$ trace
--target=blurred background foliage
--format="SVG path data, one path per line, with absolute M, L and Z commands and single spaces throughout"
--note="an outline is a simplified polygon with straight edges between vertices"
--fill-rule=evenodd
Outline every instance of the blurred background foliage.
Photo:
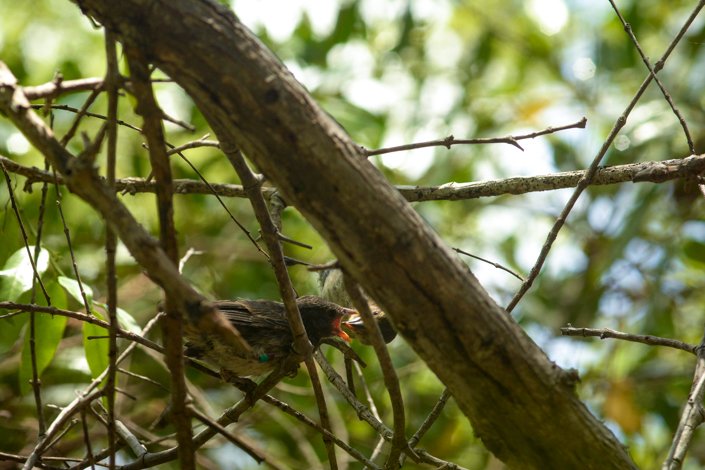
M 468 138 L 513 135 L 588 119 L 588 127 L 521 142 L 524 152 L 506 144 L 430 148 L 371 158 L 393 184 L 436 185 L 586 168 L 648 72 L 608 3 L 583 0 L 506 0 L 494 2 L 410 0 L 314 1 L 236 0 L 231 5 L 238 16 L 275 52 L 318 101 L 362 147 L 376 148 L 444 137 Z M 591 188 L 581 198 L 560 235 L 539 280 L 512 314 L 560 366 L 577 368 L 581 375 L 580 395 L 629 448 L 639 467 L 652 468 L 664 459 L 690 385 L 694 359 L 682 352 L 626 343 L 560 337 L 559 326 L 610 327 L 630 332 L 671 337 L 697 344 L 702 336 L 705 299 L 705 227 L 703 198 L 692 181 L 661 184 L 628 184 Z M 58 71 L 67 79 L 102 76 L 105 71 L 102 33 L 68 1 L 33 0 L 30 4 L 0 0 L 0 55 L 24 86 L 49 82 Z M 464 201 L 415 203 L 415 208 L 449 244 L 499 263 L 525 275 L 534 262 L 549 229 L 572 190 Z M 176 220 L 182 252 L 191 247 L 200 253 L 186 262 L 184 273 L 198 289 L 213 298 L 277 298 L 277 288 L 269 265 L 211 196 L 176 196 Z M 27 454 L 37 436 L 34 402 L 19 378 L 28 315 L 0 320 L 0 451 Z M 690 153 L 683 132 L 659 91 L 653 85 L 640 101 L 603 162 L 613 164 L 684 157 Z M 253 439 L 286 468 L 319 468 L 325 454 L 319 438 L 278 411 L 260 404 L 233 428 Z M 660 74 L 692 130 L 697 152 L 703 152 L 705 30 L 703 17 L 697 19 Z M 94 211 L 60 187 L 61 201 L 80 275 L 99 302 L 105 299 L 104 226 Z M 630 0 L 618 4 L 650 58 L 660 57 L 694 6 L 694 1 Z M 420 445 L 436 456 L 473 469 L 498 468 L 452 401 Z M 83 352 L 80 323 L 69 319 L 56 355 L 41 377 L 44 402 L 66 405 L 91 377 Z M 444 388 L 399 337 L 389 346 L 399 373 L 409 415 L 407 431 L 414 433 Z M 56 306 L 81 310 L 81 306 L 58 281 L 62 277 L 75 278 L 56 202 L 56 188 L 49 186 L 42 242 L 50 257 L 43 275 Z M 169 393 L 153 385 L 121 375 L 118 413 L 144 437 L 170 433 L 170 426 L 149 428 L 163 411 Z M 119 305 L 141 325 L 154 315 L 161 295 L 122 246 L 118 253 Z M 194 133 L 166 123 L 169 142 L 177 146 L 209 133 L 204 120 L 185 93 L 172 83 L 156 84 L 159 101 L 168 114 L 197 126 Z M 376 445 L 375 435 L 331 387 L 326 387 L 336 434 L 369 454 Z M 284 234 L 314 247 L 310 250 L 285 244 L 286 255 L 317 264 L 331 259 L 328 247 L 294 208 L 284 211 Z M 150 164 L 138 132 L 120 128 L 118 177 L 147 177 Z M 0 153 L 24 165 L 45 166 L 41 157 L 7 120 L 0 120 Z M 472 270 L 501 306 L 507 304 L 520 282 L 490 265 L 467 259 Z M 4 181 L 0 185 L 2 208 L 0 266 L 8 270 L 8 261 L 23 245 Z M 218 151 L 204 147 L 186 155 L 210 182 L 238 183 L 235 173 Z M 255 462 L 232 446 L 216 439 L 201 456 L 203 468 L 256 468 Z M 198 385 L 213 416 L 239 398 L 236 390 L 191 369 L 188 378 Z M 279 386 L 274 394 L 312 417 L 318 416 L 305 372 Z M 34 242 L 41 199 L 40 184 L 24 192 L 24 178 L 11 175 L 24 222 Z M 389 424 L 392 411 L 370 348 L 354 345 L 369 364 L 364 374 L 381 415 Z M 156 234 L 156 214 L 153 194 L 120 196 L 137 218 Z M 155 357 L 138 350 L 124 367 L 168 385 L 167 372 Z M 228 208 L 256 236 L 259 229 L 246 199 L 225 199 Z M 289 269 L 299 294 L 316 293 L 316 278 L 300 266 Z M 65 455 L 82 456 L 83 443 L 79 431 L 68 433 L 61 448 Z M 697 438 L 684 468 L 705 466 L 705 441 Z M 57 110 L 50 116 L 59 137 L 72 123 L 73 113 Z M 140 126 L 129 98 L 120 103 L 120 119 Z M 197 178 L 189 166 L 174 157 L 173 171 L 178 178 Z M 80 108 L 87 93 L 64 96 L 57 103 Z M 93 135 L 102 121 L 87 118 L 80 129 Z M 341 356 L 324 345 L 327 356 L 340 368 Z M 105 114 L 106 102 L 101 96 L 90 110 Z M 101 425 L 93 423 L 96 442 L 105 434 Z M 68 145 L 73 152 L 81 151 L 80 136 Z M 0 276 L 6 297 L 11 275 Z M 26 291 L 17 300 L 29 302 L 33 295 Z M 50 420 L 58 411 L 46 409 Z

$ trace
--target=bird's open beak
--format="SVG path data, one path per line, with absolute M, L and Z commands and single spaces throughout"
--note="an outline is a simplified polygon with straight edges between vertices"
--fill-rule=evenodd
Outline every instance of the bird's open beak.
M 342 317 L 338 317 L 334 322 L 335 334 L 347 342 L 351 342 L 351 339 L 347 333 L 341 329 Z
M 345 321 L 342 322 L 342 324 L 351 328 L 355 329 L 359 329 L 363 328 L 363 323 L 362 318 L 358 312 L 352 311 Z

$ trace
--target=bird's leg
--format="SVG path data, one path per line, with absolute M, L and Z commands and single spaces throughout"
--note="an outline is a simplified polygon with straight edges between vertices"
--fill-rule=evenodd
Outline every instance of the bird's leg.
M 280 381 L 285 375 L 281 367 L 277 367 L 261 382 L 251 389 L 247 391 L 244 398 L 250 407 L 254 406 L 255 402 L 263 396 Z M 253 384 L 255 382 L 249 381 Z
M 220 374 L 223 380 L 233 385 L 246 394 L 250 393 L 257 387 L 257 383 L 247 378 L 236 375 L 228 370 L 224 368 L 220 370 Z

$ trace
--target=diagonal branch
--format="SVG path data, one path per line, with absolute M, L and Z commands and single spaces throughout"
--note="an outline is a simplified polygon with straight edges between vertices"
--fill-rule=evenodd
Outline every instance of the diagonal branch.
M 279 236 L 279 232 L 270 215 L 260 189 L 261 184 L 248 167 L 240 150 L 230 142 L 224 142 L 221 146 L 226 155 L 238 174 L 248 195 L 256 217 L 262 230 L 262 235 L 267 246 L 271 263 L 274 270 L 281 297 L 286 308 L 286 312 L 294 341 L 293 348 L 296 354 L 302 355 L 311 379 L 323 429 L 330 430 L 331 426 L 325 399 L 312 355 L 313 348 L 308 338 L 296 301 L 295 293 L 289 277 Z M 323 438 L 326 448 L 331 469 L 337 469 L 337 462 L 333 443 L 324 433 Z
M 695 431 L 705 420 L 705 411 L 703 408 L 703 400 L 705 396 L 705 337 L 704 335 L 697 349 L 697 360 L 692 384 L 688 399 L 685 405 L 668 455 L 662 467 L 663 470 L 678 470 L 682 468 L 684 459 Z
M 341 264 L 390 317 L 401 334 L 449 390 L 489 450 L 512 467 L 612 469 L 633 468 L 632 460 L 611 432 L 578 400 L 566 372 L 555 366 L 517 324 L 488 295 L 464 265 L 368 160 L 338 125 L 317 104 L 276 57 L 226 8 L 210 0 L 153 0 L 147 9 L 141 1 L 76 0 L 82 11 L 116 33 L 126 47 L 137 47 L 190 95 L 221 141 L 235 142 L 285 198 L 303 214 L 327 242 Z
M 575 204 L 582 193 L 591 183 L 598 169 L 599 165 L 616 137 L 627 122 L 628 117 L 655 76 L 652 71 L 644 80 L 632 99 L 617 120 L 585 174 L 579 181 L 575 190 L 557 218 L 542 247 L 536 261 L 527 278 L 511 300 L 506 309 L 511 312 L 526 293 L 531 287 L 538 276 L 552 247 Z M 657 63 L 655 70 L 660 70 L 670 54 L 693 22 L 705 4 L 705 0 L 700 0 L 679 31 Z
M 398 460 L 401 454 L 408 446 L 406 439 L 405 428 L 406 421 L 403 400 L 398 378 L 394 369 L 390 356 L 378 325 L 374 318 L 368 302 L 366 301 L 358 284 L 348 276 L 344 275 L 345 288 L 353 304 L 362 317 L 365 327 L 369 333 L 368 337 L 379 360 L 383 375 L 384 382 L 390 397 L 394 421 L 394 433 L 392 439 L 392 447 L 385 463 L 385 470 L 395 469 L 399 464 Z
M 134 93 L 138 103 L 136 110 L 143 118 L 143 133 L 147 140 L 151 165 L 157 184 L 157 203 L 160 233 L 160 243 L 166 255 L 174 266 L 178 265 L 179 256 L 174 218 L 172 178 L 169 158 L 167 154 L 162 125 L 163 113 L 159 107 L 154 96 L 150 80 L 150 71 L 145 57 L 139 49 L 126 48 L 126 54 L 131 75 Z M 166 317 L 163 326 L 165 349 L 165 359 L 169 368 L 172 388 L 172 413 L 176 430 L 180 463 L 186 470 L 196 469 L 190 414 L 187 409 L 187 392 L 184 378 L 183 335 L 182 319 L 172 296 L 166 291 L 165 300 Z
M 694 154 L 696 152 L 692 138 L 686 122 L 681 113 L 673 101 L 671 96 L 668 92 L 658 76 L 655 74 L 664 66 L 663 61 L 659 61 L 656 68 L 653 67 L 641 47 L 632 29 L 631 24 L 627 23 L 613 0 L 609 0 L 612 7 L 638 52 L 644 63 L 660 90 L 682 127 L 685 135 L 690 152 Z
M 53 133 L 31 109 L 15 78 L 4 63 L 0 61 L 0 110 L 5 113 L 32 144 L 39 150 L 62 177 L 69 189 L 87 202 L 102 215 L 115 231 L 133 256 L 147 272 L 151 279 L 161 286 L 174 300 L 180 311 L 188 320 L 197 324 L 199 328 L 221 337 L 227 342 L 245 350 L 249 348 L 236 330 L 178 272 L 177 268 L 160 248 L 157 241 L 148 234 L 116 196 L 114 192 L 97 173 L 90 163 L 75 157 L 56 140 Z

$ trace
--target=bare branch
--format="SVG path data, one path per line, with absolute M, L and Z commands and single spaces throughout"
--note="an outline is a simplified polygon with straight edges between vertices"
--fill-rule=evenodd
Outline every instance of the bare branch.
M 599 165 L 614 140 L 626 123 L 628 117 L 638 102 L 655 75 L 651 72 L 644 80 L 636 93 L 623 112 L 617 119 L 612 129 L 583 177 L 579 181 L 575 190 L 558 217 L 547 237 L 534 265 L 525 281 L 507 306 L 506 310 L 511 312 L 525 294 L 531 287 L 538 276 L 545 261 L 560 231 L 582 192 L 590 185 L 598 170 Z M 672 51 L 689 28 L 705 4 L 705 0 L 701 0 L 693 10 L 658 62 L 655 70 L 660 70 Z
M 110 226 L 106 222 L 105 244 L 106 262 L 107 311 L 110 327 L 109 331 L 108 352 L 109 367 L 105 386 L 107 410 L 108 449 L 110 453 L 109 466 L 111 470 L 115 468 L 116 460 L 116 440 L 115 395 L 117 368 L 117 335 L 119 327 L 117 317 L 117 284 L 116 261 L 117 236 Z M 104 86 L 106 91 L 108 101 L 107 120 L 107 139 L 106 146 L 107 160 L 106 164 L 107 184 L 114 188 L 116 175 L 117 145 L 117 137 L 118 129 L 117 122 L 118 96 L 120 77 L 118 63 L 116 42 L 112 33 L 105 31 L 105 47 L 107 68 Z
M 691 153 L 695 154 L 696 152 L 691 135 L 685 120 L 663 84 L 656 74 L 664 65 L 663 61 L 658 61 L 658 68 L 653 68 L 649 60 L 642 49 L 634 33 L 630 24 L 626 22 L 613 0 L 609 0 L 610 3 L 622 24 L 624 28 L 634 45 L 648 70 L 661 91 L 665 99 L 671 108 L 682 127 Z
M 53 99 L 63 94 L 84 91 L 102 90 L 104 85 L 102 78 L 95 77 L 73 80 L 55 80 L 41 85 L 24 88 L 25 94 L 29 100 L 34 100 L 42 98 L 47 99 Z
M 662 467 L 663 470 L 678 470 L 682 468 L 683 463 L 687 451 L 695 431 L 705 420 L 705 412 L 703 408 L 703 400 L 705 396 L 705 335 L 697 349 L 697 360 L 692 384 L 686 405 L 685 405 L 668 455 Z
M 397 376 L 379 326 L 374 318 L 368 302 L 363 295 L 358 284 L 348 275 L 344 275 L 345 288 L 353 304 L 360 315 L 368 332 L 368 338 L 379 360 L 386 388 L 391 402 L 394 421 L 394 433 L 392 439 L 392 446 L 385 465 L 386 470 L 397 469 L 399 457 L 404 450 L 408 448 L 405 432 L 406 423 L 404 405 L 399 381 Z
M 458 139 L 451 135 L 441 140 L 436 140 L 409 144 L 373 150 L 369 150 L 362 148 L 363 152 L 367 157 L 408 150 L 437 146 L 443 146 L 449 149 L 454 145 L 467 144 L 483 144 L 504 143 L 512 145 L 523 151 L 524 150 L 518 142 L 520 140 L 537 138 L 536 137 L 574 128 L 585 128 L 587 120 L 584 116 L 582 119 L 574 123 L 557 127 L 549 127 L 543 130 L 527 134 L 512 136 L 492 138 Z
M 512 194 L 516 195 L 574 187 L 586 174 L 585 169 L 544 175 L 515 177 L 496 180 L 462 183 L 451 182 L 438 186 L 395 186 L 408 202 L 451 200 L 463 200 Z M 684 158 L 636 163 L 598 168 L 590 186 L 615 184 L 630 182 L 639 183 L 643 182 L 660 183 L 681 178 L 695 177 L 705 170 L 705 155 L 694 155 Z M 224 197 L 247 197 L 244 189 L 241 185 L 229 184 L 205 183 L 193 180 L 174 179 L 174 194 L 214 194 Z M 49 172 L 33 167 L 27 167 L 0 155 L 0 159 L 8 171 L 27 177 L 26 189 L 36 182 L 53 182 L 53 176 Z M 156 192 L 156 183 L 140 178 L 132 178 L 116 179 L 116 191 L 134 194 Z M 270 199 L 277 193 L 274 188 L 265 186 L 260 189 L 265 199 Z M 64 180 L 59 175 L 58 182 L 64 185 Z
M 697 350 L 697 346 L 682 342 L 677 340 L 649 335 L 641 335 L 622 332 L 606 328 L 599 329 L 589 328 L 576 328 L 569 325 L 560 329 L 562 335 L 567 336 L 598 337 L 601 339 L 611 338 L 640 343 L 649 345 L 662 346 L 673 348 L 696 354 Z
M 135 48 L 125 48 L 132 81 L 134 94 L 138 102 L 136 110 L 143 118 L 143 133 L 147 141 L 152 170 L 157 182 L 157 199 L 161 246 L 170 261 L 176 268 L 179 258 L 174 219 L 172 176 L 169 158 L 167 154 L 162 125 L 164 114 L 156 102 L 150 81 L 150 72 L 143 52 Z M 169 367 L 171 380 L 172 414 L 177 436 L 180 465 L 187 470 L 191 470 L 196 468 L 191 419 L 187 409 L 187 393 L 184 376 L 183 339 L 183 327 L 182 320 L 174 298 L 165 290 L 165 306 L 166 316 L 163 325 L 165 349 L 165 359 Z

